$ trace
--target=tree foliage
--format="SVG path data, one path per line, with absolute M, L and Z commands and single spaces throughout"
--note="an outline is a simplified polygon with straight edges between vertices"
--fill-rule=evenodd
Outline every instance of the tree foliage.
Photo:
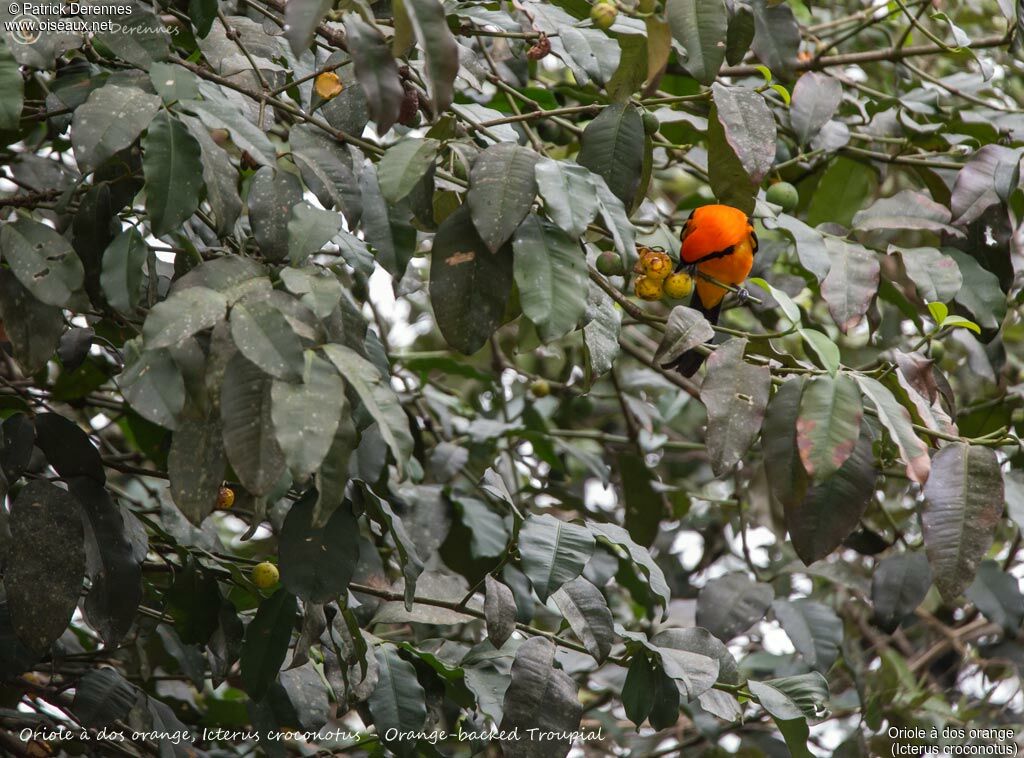
M 29 33 L 9 25 L 0 37 L 0 307 L 6 351 L 0 366 L 0 677 L 0 746 L 13 754 L 280 755 L 342 750 L 363 754 L 565 756 L 574 743 L 598 754 L 890 755 L 896 728 L 1020 728 L 1024 663 L 1020 546 L 1024 517 L 1021 271 L 1024 267 L 1024 10 L 1009 0 L 817 4 L 760 0 L 520 0 L 516 2 L 131 1 L 116 30 Z M 685 302 L 639 302 L 629 281 L 639 246 L 660 247 L 677 259 L 679 228 L 691 209 L 716 200 L 751 214 L 761 241 L 752 277 L 714 326 Z M 703 376 L 689 380 L 664 367 L 692 348 L 709 354 Z

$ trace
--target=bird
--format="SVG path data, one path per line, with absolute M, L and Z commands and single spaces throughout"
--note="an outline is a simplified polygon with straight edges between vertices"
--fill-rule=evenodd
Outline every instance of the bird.
M 699 207 L 692 212 L 685 222 L 680 235 L 681 249 L 676 271 L 691 269 L 696 271 L 696 285 L 690 306 L 697 310 L 713 325 L 717 324 L 723 299 L 729 290 L 699 275 L 703 274 L 723 283 L 739 288 L 750 273 L 758 246 L 758 241 L 751 218 L 739 209 L 724 204 L 712 204 Z M 705 356 L 695 348 L 682 354 L 667 366 L 686 377 L 692 377 L 704 362 Z M 741 302 L 745 300 L 746 290 L 740 288 L 739 295 Z

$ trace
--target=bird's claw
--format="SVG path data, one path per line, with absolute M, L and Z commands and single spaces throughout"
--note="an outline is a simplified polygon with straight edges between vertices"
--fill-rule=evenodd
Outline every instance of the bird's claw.
M 740 304 L 746 304 L 750 297 L 749 291 L 745 288 L 737 288 L 736 294 Z

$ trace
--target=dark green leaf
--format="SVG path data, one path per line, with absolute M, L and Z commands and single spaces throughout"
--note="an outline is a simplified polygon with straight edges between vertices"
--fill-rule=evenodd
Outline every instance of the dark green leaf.
M 221 410 L 224 444 L 228 459 L 244 487 L 257 496 L 270 492 L 285 471 L 285 458 L 277 441 L 272 420 L 272 379 L 238 352 L 228 362 L 224 377 L 221 398 Z
M 519 546 L 523 570 L 530 579 L 534 589 L 543 602 L 548 596 L 564 584 L 579 576 L 594 550 L 594 538 L 585 527 L 561 521 L 547 514 L 526 519 L 519 533 Z
M 478 351 L 502 322 L 512 286 L 513 274 L 513 254 L 510 245 L 492 253 L 478 234 L 471 220 L 469 209 L 464 206 L 444 220 L 434 239 L 431 255 L 430 278 L 430 297 L 438 327 L 449 345 L 466 354 Z
M 514 276 L 520 295 L 520 302 L 524 313 L 537 328 L 542 340 L 548 342 L 563 336 L 574 329 L 586 310 L 587 275 L 584 254 L 578 243 L 553 224 L 536 215 L 530 215 L 517 229 L 513 240 L 514 260 Z
M 753 0 L 751 4 L 754 16 L 755 30 L 752 47 L 756 57 L 777 76 L 788 77 L 797 60 L 801 39 L 800 31 L 791 8 L 784 3 L 775 4 L 767 0 Z
M 138 690 L 115 670 L 106 668 L 89 671 L 77 684 L 71 709 L 77 719 L 85 726 L 98 729 L 112 724 L 116 721 L 124 719 L 134 704 L 139 694 Z
M 290 381 L 302 381 L 304 363 L 302 345 L 285 315 L 270 298 L 254 296 L 235 304 L 231 310 L 230 320 L 232 337 L 241 354 L 267 374 L 275 378 Z
M 774 118 L 763 97 L 755 91 L 737 87 L 727 87 L 716 82 L 712 87 L 718 122 L 722 125 L 725 138 L 753 184 L 759 184 L 771 168 L 775 157 L 776 127 Z
M 595 659 L 599 662 L 603 662 L 609 654 L 614 641 L 613 622 L 611 612 L 605 599 L 600 590 L 584 578 L 580 576 L 564 584 L 552 594 L 552 598 L 576 635 Z
M 502 647 L 515 629 L 516 615 L 516 606 L 513 594 L 509 587 L 487 574 L 485 584 L 485 603 L 484 607 L 487 636 L 496 649 Z
M 334 366 L 311 351 L 306 351 L 302 383 L 294 383 L 275 380 L 272 389 L 272 418 L 277 438 L 289 468 L 297 479 L 301 480 L 318 469 L 332 445 L 345 401 L 344 393 L 345 385 Z
M 141 298 L 146 264 L 149 253 L 148 247 L 137 229 L 131 227 L 118 235 L 103 253 L 102 262 L 101 285 L 108 302 L 114 309 L 127 313 L 133 312 Z
M 503 754 L 509 758 L 547 758 L 551 756 L 564 756 L 572 745 L 567 735 L 578 728 L 582 715 L 582 707 L 577 698 L 577 685 L 564 671 L 554 668 L 555 646 L 548 638 L 536 636 L 527 640 L 519 646 L 511 670 L 511 681 L 505 693 L 503 705 L 504 716 L 499 727 Z M 539 729 L 539 734 L 533 740 L 527 729 Z
M 732 16 L 729 20 L 726 42 L 726 60 L 729 65 L 736 65 L 741 62 L 749 50 L 755 34 L 755 22 L 754 15 L 749 5 L 744 2 L 736 2 L 734 6 Z
M 626 530 L 616 524 L 606 523 L 588 522 L 587 526 L 591 532 L 596 537 L 609 544 L 624 549 L 629 559 L 640 571 L 642 577 L 666 614 L 671 597 L 670 590 L 661 569 L 647 550 L 636 543 Z
M 64 321 L 61 308 L 40 302 L 18 279 L 9 269 L 0 269 L 0 315 L 7 338 L 11 343 L 14 355 L 24 373 L 29 376 L 45 366 L 56 350 L 64 329 Z
M 48 305 L 65 306 L 75 292 L 81 288 L 84 278 L 84 269 L 81 261 L 68 241 L 49 226 L 24 218 L 20 218 L 13 222 L 4 224 L 0 231 L 0 247 L 3 257 L 19 280 L 38 300 Z
M 536 154 L 530 150 L 511 143 L 500 143 L 490 147 L 479 155 L 473 164 L 470 175 L 470 190 L 467 200 L 473 223 L 481 238 L 490 252 L 497 253 L 510 238 L 529 211 L 537 193 L 535 174 Z
M 797 651 L 809 666 L 821 672 L 827 672 L 838 657 L 839 649 L 843 639 L 843 622 L 829 606 L 804 598 L 795 600 L 776 599 L 772 605 L 773 612 L 792 642 Z
M 71 132 L 71 139 L 76 160 L 83 172 L 92 172 L 116 153 L 130 146 L 149 125 L 161 105 L 161 99 L 136 87 L 109 84 L 93 90 L 86 102 L 75 109 Z
M 255 616 L 246 628 L 241 650 L 241 678 L 250 696 L 255 700 L 262 700 L 271 685 L 276 679 L 287 654 L 297 608 L 296 597 L 282 588 L 260 603 Z
M 333 5 L 329 0 L 290 0 L 284 7 L 284 36 L 288 41 L 291 51 L 296 57 L 300 57 L 311 45 L 316 34 L 317 28 Z
M 143 327 L 143 337 L 148 352 L 177 345 L 187 338 L 199 332 L 214 326 L 225 318 L 227 299 L 222 293 L 202 286 L 196 286 L 175 291 L 151 309 Z
M 655 353 L 655 360 L 662 365 L 670 364 L 686 351 L 710 341 L 714 336 L 714 331 L 707 319 L 697 310 L 684 306 L 674 306 L 669 314 L 664 333 Z
M 665 12 L 672 31 L 672 36 L 685 48 L 687 55 L 685 63 L 686 70 L 702 85 L 712 85 L 725 58 L 728 26 L 728 11 L 724 0 L 667 0 Z
M 182 513 L 197 527 L 214 509 L 224 477 L 225 467 L 227 462 L 223 444 L 221 423 L 219 418 L 185 419 L 173 435 L 168 460 L 168 470 L 171 496 Z
M 853 219 L 854 228 L 860 231 L 889 231 L 898 230 L 942 232 L 955 236 L 962 236 L 961 231 L 949 225 L 950 211 L 944 206 L 932 200 L 924 194 L 910 190 L 903 190 L 892 196 L 876 200 L 871 206 L 856 213 Z
M 290 592 L 307 602 L 322 603 L 344 596 L 359 559 L 359 526 L 349 506 L 344 504 L 334 510 L 325 526 L 317 527 L 312 523 L 318 494 L 311 489 L 305 496 L 292 505 L 285 520 L 279 539 L 279 554 L 282 585 Z
M 604 179 L 609 189 L 627 208 L 631 207 L 640 184 L 644 161 L 645 141 L 642 119 L 636 107 L 628 103 L 620 103 L 608 106 L 592 121 L 588 124 L 581 138 L 581 148 L 577 158 L 579 163 Z
M 708 410 L 707 444 L 710 463 L 716 476 L 721 476 L 733 468 L 750 447 L 760 430 L 763 421 L 771 387 L 771 375 L 768 366 L 755 366 L 745 361 L 743 355 L 747 342 L 745 338 L 733 338 L 716 350 L 707 360 L 707 374 L 701 388 L 701 398 Z
M 378 31 L 353 13 L 345 15 L 345 34 L 353 57 L 356 76 L 365 93 L 371 117 L 375 122 L 378 134 L 387 133 L 398 118 L 404 94 L 398 72 L 398 68 L 388 45 Z
M 900 625 L 901 621 L 911 615 L 924 599 L 932 583 L 927 557 L 923 552 L 905 552 L 892 555 L 883 560 L 877 565 L 872 578 L 871 595 L 874 608 L 874 620 L 886 633 L 891 633 Z
M 24 84 L 18 64 L 8 49 L 6 43 L 0 39 L 0 132 L 17 129 L 21 116 L 24 97 Z
M 445 9 L 439 0 L 404 0 L 403 6 L 416 37 L 426 68 L 428 92 L 431 98 L 435 113 L 439 114 L 448 108 L 452 101 L 454 80 L 459 70 L 458 48 L 454 37 L 448 26 Z
M 893 442 L 898 446 L 906 466 L 907 474 L 912 480 L 922 484 L 928 479 L 931 466 L 927 447 L 913 429 L 910 414 L 884 385 L 870 377 L 859 375 L 855 377 L 863 392 L 874 404 L 879 422 L 884 426 Z
M 380 731 L 382 742 L 399 755 L 415 755 L 416 740 L 402 734 L 419 732 L 426 718 L 425 691 L 417 680 L 416 671 L 413 665 L 399 656 L 396 647 L 385 644 L 378 647 L 375 654 L 379 671 L 379 678 L 376 686 L 369 698 L 368 705 L 375 724 Z M 394 732 L 398 737 L 390 736 Z
M 301 265 L 309 256 L 318 252 L 341 231 L 343 217 L 337 212 L 315 208 L 303 200 L 292 207 L 287 224 L 289 260 L 295 265 Z
M 935 454 L 931 473 L 923 489 L 925 501 L 921 516 L 925 545 L 935 584 L 943 597 L 952 603 L 972 582 L 982 559 L 993 542 L 994 532 L 1003 512 L 1004 488 L 1002 475 L 996 453 L 990 448 L 956 442 L 947 444 Z
M 998 563 L 991 560 L 982 562 L 974 582 L 966 591 L 966 596 L 988 620 L 1003 627 L 1008 635 L 1015 635 L 1024 620 L 1024 596 L 1020 591 L 1017 579 L 1012 575 L 1001 569 Z
M 595 189 L 590 180 L 590 171 L 573 163 L 542 158 L 535 166 L 535 176 L 540 194 L 544 201 L 546 210 L 551 219 L 563 230 L 575 239 L 581 236 L 598 213 L 599 205 Z
M 710 581 L 701 589 L 698 597 L 696 617 L 697 625 L 705 628 L 722 641 L 727 641 L 749 629 L 751 625 L 764 617 L 773 600 L 774 593 L 770 585 L 754 582 L 744 573 L 730 573 Z
M 821 285 L 821 293 L 828 306 L 833 319 L 843 333 L 847 333 L 859 324 L 867 311 L 878 289 L 880 273 L 880 265 L 877 255 L 858 244 L 847 242 L 839 238 L 828 237 L 825 242 L 831 258 L 831 265 L 828 273 Z
M 181 373 L 168 349 L 147 350 L 140 352 L 135 348 L 127 351 L 125 370 L 118 376 L 117 381 L 126 399 L 140 416 L 151 422 L 169 429 L 176 428 L 178 414 L 182 411 L 185 401 L 185 386 Z
M 396 204 L 408 196 L 433 167 L 440 143 L 435 139 L 405 138 L 387 149 L 378 164 L 377 171 L 381 194 L 391 204 Z
M 44 480 L 31 480 L 20 492 L 11 507 L 9 525 L 12 539 L 7 557 L 4 581 L 7 603 L 15 633 L 28 647 L 37 652 L 44 652 L 67 628 L 78 602 L 85 570 L 85 554 L 83 526 L 77 502 L 65 491 Z
M 251 180 L 247 201 L 250 223 L 253 234 L 264 256 L 270 261 L 279 261 L 288 257 L 289 251 L 288 224 L 293 206 L 302 201 L 302 187 L 297 177 L 286 171 L 265 166 L 259 169 Z
M 639 728 L 643 722 L 647 719 L 655 704 L 656 684 L 660 669 L 654 665 L 645 654 L 636 654 L 631 658 L 622 691 L 622 701 L 626 716 L 631 721 Z
M 143 142 L 143 166 L 145 178 L 146 210 L 150 216 L 152 232 L 157 237 L 178 229 L 199 207 L 203 185 L 202 147 L 181 122 L 165 111 L 156 115 L 150 124 Z

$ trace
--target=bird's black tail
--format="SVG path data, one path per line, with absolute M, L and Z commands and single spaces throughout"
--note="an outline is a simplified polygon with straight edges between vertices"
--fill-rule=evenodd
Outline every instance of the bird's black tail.
M 690 378 L 697 372 L 704 361 L 706 356 L 696 349 L 692 349 L 682 354 L 672 362 L 664 366 L 664 368 L 676 371 L 685 377 Z M 704 315 L 710 324 L 717 325 L 721 308 L 721 301 L 711 308 L 705 308 L 699 297 L 695 295 L 690 306 Z

